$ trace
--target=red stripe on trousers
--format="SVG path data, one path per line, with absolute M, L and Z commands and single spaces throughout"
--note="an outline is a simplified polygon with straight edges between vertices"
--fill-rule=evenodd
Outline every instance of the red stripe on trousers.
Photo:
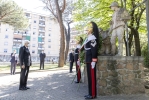
M 78 75 L 78 80 L 80 83 L 80 70 L 79 65 L 77 65 Z
M 92 96 L 94 99 L 95 95 L 95 74 L 94 70 L 95 66 L 92 70 L 92 65 L 91 68 L 91 76 L 92 84 L 91 82 L 92 86 Z

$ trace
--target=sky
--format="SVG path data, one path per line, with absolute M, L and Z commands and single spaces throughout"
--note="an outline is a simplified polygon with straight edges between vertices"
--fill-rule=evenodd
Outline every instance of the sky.
M 25 10 L 30 11 L 43 14 L 50 15 L 48 13 L 50 12 L 43 10 L 43 8 L 45 5 L 39 0 L 12 0 L 14 1 L 21 7 L 24 9 L 27 9 Z

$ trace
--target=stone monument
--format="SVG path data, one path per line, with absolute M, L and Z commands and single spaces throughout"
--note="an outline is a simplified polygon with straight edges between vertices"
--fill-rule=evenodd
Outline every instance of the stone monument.
M 114 55 L 112 56 L 116 55 L 116 38 L 118 38 L 118 52 L 117 56 L 122 56 L 123 52 L 123 42 L 124 30 L 126 21 L 130 19 L 130 17 L 127 11 L 125 10 L 127 9 L 121 8 L 120 8 L 118 3 L 114 1 L 114 2 L 111 3 L 110 7 L 114 12 L 112 18 L 111 25 L 109 33 L 113 33 L 111 35 L 111 41 L 110 39 L 111 43 L 111 55 Z
M 109 29 L 104 31 L 103 29 L 99 28 L 99 33 L 102 38 L 102 44 L 101 49 L 99 53 L 101 56 L 109 56 L 111 51 L 111 47 L 110 36 L 109 33 L 108 35 Z

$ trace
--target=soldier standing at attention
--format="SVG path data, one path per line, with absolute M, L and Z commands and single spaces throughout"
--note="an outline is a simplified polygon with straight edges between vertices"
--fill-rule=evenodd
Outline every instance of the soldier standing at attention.
M 88 83 L 88 95 L 86 95 L 84 96 L 86 100 L 87 99 L 92 99 L 96 98 L 97 94 L 96 89 L 96 65 L 98 52 L 98 48 L 99 34 L 98 27 L 96 23 L 92 22 L 90 22 L 86 31 L 87 31 L 87 37 L 83 44 L 82 49 L 81 47 L 81 51 L 84 47 L 85 51 L 85 61 L 87 69 Z

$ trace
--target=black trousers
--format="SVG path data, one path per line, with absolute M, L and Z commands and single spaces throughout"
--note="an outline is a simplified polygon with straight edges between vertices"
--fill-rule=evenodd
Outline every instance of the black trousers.
M 91 63 L 87 63 L 86 66 L 87 66 L 87 70 L 88 82 L 88 91 L 89 95 L 93 97 L 94 98 L 95 98 L 97 94 L 96 87 L 96 64 L 95 66 L 92 70 Z
M 70 72 L 72 72 L 73 66 L 73 62 L 71 60 L 70 65 Z
M 11 74 L 15 74 L 16 66 L 16 62 L 11 62 L 11 67 L 10 72 Z
M 81 71 L 80 67 L 77 63 L 77 61 L 75 61 L 76 67 L 77 78 L 77 82 L 80 82 L 81 76 Z
M 40 70 L 42 65 L 44 70 L 44 61 L 40 60 Z
M 20 88 L 28 86 L 27 85 L 27 81 L 28 77 L 29 69 L 30 66 L 25 66 L 24 70 L 23 68 L 21 68 L 20 79 L 20 87 L 19 85 Z

